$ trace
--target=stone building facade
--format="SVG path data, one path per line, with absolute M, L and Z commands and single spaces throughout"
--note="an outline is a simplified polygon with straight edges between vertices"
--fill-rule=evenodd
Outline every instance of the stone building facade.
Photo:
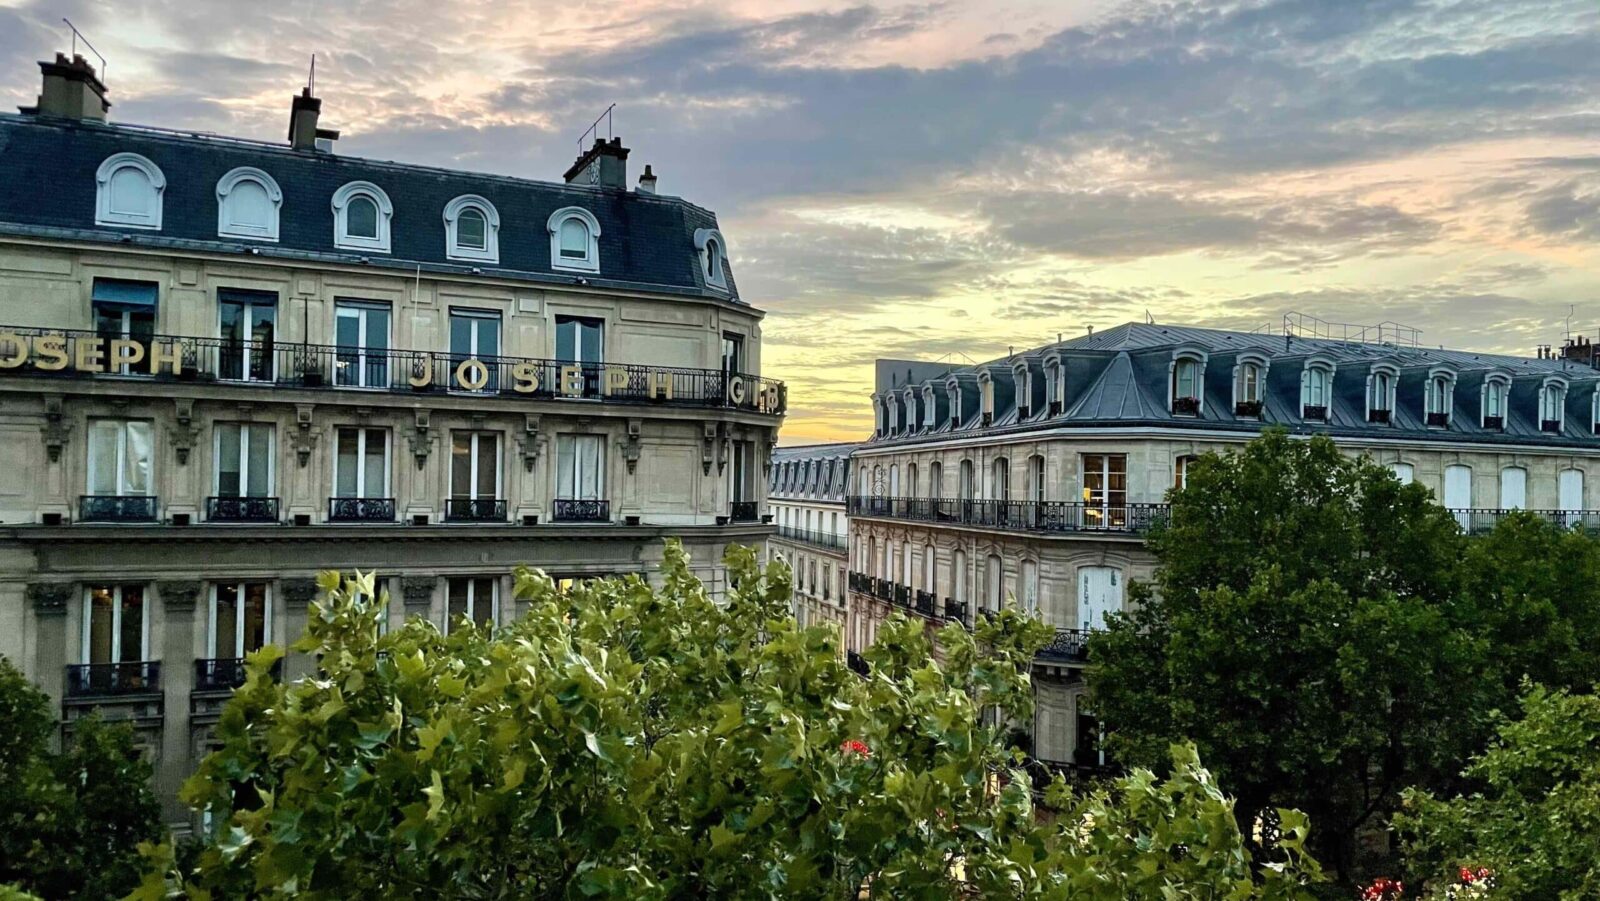
M 1099 766 L 1098 729 L 1081 677 L 1086 637 L 1126 602 L 1128 581 L 1149 579 L 1154 567 L 1139 534 L 1163 516 L 1170 490 L 1181 488 L 1185 466 L 1195 455 L 1237 448 L 1267 427 L 1280 426 L 1297 435 L 1328 434 L 1349 453 L 1369 455 L 1403 480 L 1424 483 L 1469 531 L 1490 527 L 1505 509 L 1534 509 L 1562 524 L 1600 527 L 1599 373 L 1577 352 L 1523 358 L 1419 347 L 1402 342 L 1233 332 L 1148 324 L 1129 324 L 975 366 L 880 360 L 874 396 L 875 433 L 852 454 L 849 647 L 857 651 L 874 641 L 879 624 L 897 608 L 934 622 L 971 619 L 1012 599 L 1057 628 L 1056 638 L 1036 659 L 1037 718 L 1031 729 L 1035 758 L 1064 766 Z
M 391 597 L 389 623 L 422 615 L 446 629 L 463 619 L 500 623 L 516 616 L 509 571 L 524 562 L 564 579 L 653 571 L 667 536 L 681 537 L 712 592 L 723 590 L 722 554 L 730 543 L 765 546 L 766 474 L 786 401 L 783 385 L 760 377 L 762 313 L 741 300 L 714 213 L 657 192 L 650 172 L 628 191 L 621 140 L 595 141 L 559 182 L 541 182 L 350 158 L 334 153 L 315 97 L 295 97 L 287 146 L 106 123 L 103 87 L 83 60 L 47 62 L 40 106 L 0 119 L 0 529 L 0 649 L 59 702 L 65 725 L 92 708 L 133 720 L 147 741 L 170 820 L 186 822 L 174 792 L 207 746 L 218 707 L 241 677 L 240 658 L 266 642 L 289 644 L 301 633 L 318 569 L 374 570 Z M 283 676 L 306 672 L 309 661 L 290 655 Z
M 796 619 L 802 626 L 832 622 L 844 632 L 847 591 L 849 519 L 845 504 L 849 479 L 850 455 L 857 445 L 850 442 L 786 447 L 775 450 L 768 488 L 769 507 L 778 531 L 769 544 L 773 553 L 788 562 L 794 573 L 794 603 Z

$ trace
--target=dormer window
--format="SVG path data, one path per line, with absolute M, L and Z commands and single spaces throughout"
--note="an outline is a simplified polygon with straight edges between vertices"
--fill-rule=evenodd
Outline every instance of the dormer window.
M 875 434 L 881 438 L 885 433 L 886 411 L 883 396 L 873 396 L 872 401 L 874 410 L 875 424 Z
M 694 242 L 699 258 L 702 276 L 709 287 L 724 290 L 728 289 L 725 269 L 725 243 L 719 231 L 714 229 L 698 229 L 694 236 Z
M 1013 368 L 1013 382 L 1015 389 L 1015 403 L 1017 411 L 1017 417 L 1019 421 L 1028 418 L 1033 412 L 1031 408 L 1032 392 L 1031 371 L 1025 362 L 1019 361 Z
M 1058 358 L 1052 358 L 1046 362 L 1046 399 L 1048 411 L 1048 415 L 1055 416 L 1064 412 L 1066 392 L 1066 368 L 1063 362 Z
M 1301 410 L 1302 420 L 1327 422 L 1330 415 L 1332 382 L 1334 373 L 1331 365 L 1325 362 L 1314 361 L 1307 363 L 1302 375 Z
M 1429 374 L 1426 389 L 1425 405 L 1427 426 L 1437 428 L 1446 428 L 1450 425 L 1454 396 L 1454 376 L 1447 372 L 1434 371 Z
M 1234 379 L 1234 411 L 1236 416 L 1254 417 L 1259 418 L 1263 412 L 1264 388 L 1267 364 L 1265 359 L 1260 357 L 1241 358 L 1235 368 Z
M 917 414 L 917 392 L 909 386 L 902 392 L 902 401 L 904 408 L 904 429 L 908 434 L 912 432 L 921 424 L 922 420 Z
M 950 423 L 952 428 L 958 427 L 961 423 L 961 396 L 959 382 L 952 380 L 946 383 L 947 394 L 950 411 Z
M 551 267 L 558 270 L 599 273 L 598 238 L 600 234 L 600 226 L 593 214 L 579 207 L 567 207 L 552 213 L 547 222 L 551 245 Z
M 1201 401 L 1203 360 L 1196 356 L 1180 356 L 1174 361 L 1170 385 L 1171 403 L 1171 412 L 1180 415 L 1198 415 L 1201 410 Z
M 1552 379 L 1545 382 L 1540 388 L 1539 399 L 1541 431 L 1548 433 L 1560 433 L 1564 427 L 1564 407 L 1566 388 L 1565 383 Z
M 359 181 L 346 184 L 334 194 L 332 203 L 335 220 L 335 246 L 344 249 L 390 253 L 390 226 L 394 208 L 385 192 L 374 184 Z
M 1503 375 L 1491 375 L 1485 381 L 1482 391 L 1481 426 L 1488 430 L 1504 430 L 1505 420 L 1510 383 Z
M 987 426 L 993 423 L 995 411 L 994 388 L 992 377 L 986 370 L 980 376 L 979 384 L 981 409 L 980 413 L 981 425 Z
M 1374 367 L 1368 379 L 1367 402 L 1367 422 L 1387 424 L 1392 422 L 1398 379 L 1397 371 L 1387 366 Z
M 483 262 L 498 263 L 498 238 L 499 218 L 496 208 L 485 198 L 475 195 L 463 195 L 452 200 L 445 208 L 443 213 L 447 240 L 446 255 L 449 259 Z
M 936 425 L 936 399 L 935 390 L 932 385 L 925 385 L 922 390 L 923 414 L 923 426 L 928 429 L 933 429 Z
M 97 171 L 96 225 L 158 230 L 162 227 L 163 196 L 166 182 L 162 171 L 148 159 L 135 153 L 119 153 L 106 158 Z
M 265 171 L 249 167 L 241 167 L 228 172 L 218 183 L 216 189 L 218 201 L 218 236 L 275 242 L 279 239 L 279 213 L 282 202 L 282 193 L 276 181 Z

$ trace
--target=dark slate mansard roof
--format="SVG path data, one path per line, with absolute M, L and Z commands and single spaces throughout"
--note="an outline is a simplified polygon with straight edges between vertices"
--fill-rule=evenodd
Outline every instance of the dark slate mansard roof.
M 1321 433 L 1350 438 L 1415 438 L 1445 441 L 1600 448 L 1600 440 L 1593 432 L 1592 414 L 1600 373 L 1583 362 L 1142 323 L 1131 323 L 984 363 L 961 366 L 881 360 L 874 401 L 900 403 L 905 384 L 932 384 L 938 396 L 952 377 L 961 385 L 963 412 L 958 426 L 942 415 L 931 430 L 918 423 L 870 440 L 873 445 L 913 444 L 962 436 L 1021 434 L 1066 427 L 1159 427 L 1164 429 L 1254 432 L 1276 424 L 1301 434 Z M 1047 357 L 1058 357 L 1067 371 L 1064 410 L 1055 416 L 1041 403 L 1019 419 L 1011 365 L 1021 358 L 1038 379 Z M 1199 415 L 1174 415 L 1167 401 L 1172 360 L 1186 351 L 1204 356 L 1203 408 Z M 1327 360 L 1335 368 L 1328 422 L 1306 420 L 1300 416 L 1300 374 L 1307 360 Z M 1236 416 L 1233 401 L 1234 365 L 1246 353 L 1263 359 L 1267 366 L 1262 417 Z M 1392 424 L 1366 421 L 1366 375 L 1378 364 L 1392 365 L 1399 373 Z M 1423 395 L 1430 368 L 1443 366 L 1456 374 L 1451 422 L 1447 428 L 1427 427 Z M 1480 427 L 1480 387 L 1491 373 L 1503 373 L 1511 382 L 1503 431 Z M 1564 427 L 1559 434 L 1541 431 L 1536 388 L 1550 375 L 1567 381 Z M 996 382 L 994 424 L 985 428 L 966 393 L 977 390 L 977 374 L 986 370 Z
M 554 285 L 573 284 L 581 277 L 594 286 L 738 301 L 737 288 L 725 261 L 726 292 L 707 286 L 693 240 L 697 229 L 717 229 L 715 214 L 678 198 L 614 189 L 538 181 L 355 158 L 264 143 L 134 126 L 80 122 L 0 113 L 0 234 L 226 253 L 257 251 L 262 256 L 336 263 L 359 263 L 408 271 L 470 273 L 475 266 L 485 275 Z M 97 169 L 106 158 L 121 152 L 134 152 L 154 162 L 167 178 L 160 231 L 95 226 Z M 270 173 L 283 191 L 278 242 L 218 238 L 217 183 L 227 172 L 246 165 Z M 335 248 L 332 194 L 351 181 L 368 181 L 385 190 L 393 204 L 390 254 Z M 498 264 L 448 260 L 443 209 L 454 197 L 476 193 L 493 203 L 500 217 Z M 552 269 L 547 221 L 551 213 L 567 206 L 583 207 L 599 220 L 600 272 L 576 274 Z
M 769 480 L 769 496 L 776 500 L 827 500 L 842 502 L 848 489 L 849 455 L 861 444 L 853 442 L 814 445 L 778 447 L 774 449 Z M 825 485 L 821 479 L 830 477 Z M 807 478 L 807 463 L 811 467 Z

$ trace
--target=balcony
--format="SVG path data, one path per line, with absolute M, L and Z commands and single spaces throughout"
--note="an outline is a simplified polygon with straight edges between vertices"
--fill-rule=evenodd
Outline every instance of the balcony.
M 1372 409 L 1368 411 L 1368 422 L 1379 424 L 1390 424 L 1392 417 L 1392 411 L 1388 409 Z
M 786 411 L 786 389 L 781 381 L 719 370 L 653 366 L 615 362 L 578 363 L 558 360 L 501 356 L 466 358 L 440 351 L 290 343 L 278 340 L 240 341 L 215 338 L 158 335 L 117 344 L 118 360 L 110 359 L 110 341 L 94 331 L 0 326 L 0 333 L 21 338 L 21 347 L 9 342 L 0 351 L 12 365 L 10 374 L 59 379 L 106 378 L 121 380 L 204 381 L 237 388 L 345 390 L 485 395 L 536 400 L 576 400 L 712 408 L 776 415 Z M 62 368 L 55 362 L 64 353 Z
M 853 496 L 847 499 L 847 513 L 854 515 L 1025 532 L 1064 533 L 1102 532 L 1141 533 L 1165 519 L 1169 508 L 1167 504 L 1137 504 L 1111 505 L 1075 502 L 966 500 L 934 498 L 878 497 Z
M 1469 534 L 1480 534 L 1492 531 L 1501 520 L 1514 513 L 1519 513 L 1533 516 L 1562 529 L 1576 529 L 1600 534 L 1600 510 L 1519 510 L 1460 508 L 1452 508 L 1448 511 L 1463 531 Z
M 932 592 L 917 590 L 914 594 L 912 609 L 919 614 L 929 618 L 935 617 L 936 598 Z
M 758 521 L 758 503 L 754 501 L 733 501 L 730 505 L 730 521 L 736 523 L 749 523 Z
M 214 659 L 198 659 L 194 660 L 195 676 L 192 690 L 196 692 L 221 691 L 230 691 L 244 684 L 246 680 L 245 658 L 216 658 Z M 281 659 L 273 663 L 272 674 L 275 679 L 281 678 Z
M 1045 662 L 1060 662 L 1076 664 L 1086 663 L 1088 659 L 1088 641 L 1093 630 L 1075 629 L 1058 629 L 1051 641 L 1039 650 L 1036 656 Z
M 1448 428 L 1450 424 L 1450 416 L 1448 412 L 1428 412 L 1426 415 L 1426 426 L 1434 428 Z
M 160 661 L 126 662 L 67 665 L 65 698 L 109 697 L 158 693 L 160 689 Z
M 1243 417 L 1260 418 L 1263 409 L 1263 405 L 1261 401 L 1240 401 L 1235 404 L 1235 415 Z
M 1504 430 L 1504 416 L 1489 416 L 1487 415 L 1483 417 L 1483 428 L 1487 430 L 1500 431 Z
M 1198 397 L 1175 397 L 1172 402 L 1172 411 L 1173 415 L 1190 416 L 1198 416 L 1200 409 L 1200 401 Z
M 863 677 L 869 676 L 870 671 L 870 666 L 863 656 L 859 652 L 853 651 L 847 651 L 847 667 L 852 671 Z
M 205 517 L 208 522 L 231 523 L 275 523 L 280 521 L 279 510 L 279 499 L 275 497 L 206 497 L 205 502 Z
M 507 503 L 506 499 L 486 498 L 451 498 L 446 500 L 445 521 L 450 522 L 503 523 L 507 518 Z
M 609 499 L 554 499 L 552 521 L 560 523 L 610 523 Z
M 894 583 L 890 583 L 892 602 L 898 605 L 908 607 L 911 603 L 912 596 L 911 587 Z
M 335 497 L 329 498 L 328 521 L 339 523 L 389 523 L 394 521 L 396 516 L 396 500 L 392 498 L 373 498 Z
M 968 606 L 966 602 L 957 602 L 950 598 L 946 598 L 944 604 L 945 618 L 949 620 L 966 624 L 968 615 Z
M 1546 419 L 1541 421 L 1541 431 L 1546 433 L 1559 434 L 1562 430 L 1562 424 L 1560 420 L 1552 420 Z
M 844 550 L 849 546 L 846 536 L 821 531 L 804 529 L 780 525 L 777 532 L 778 537 L 792 540 L 831 550 Z
M 1303 407 L 1302 418 L 1307 421 L 1317 421 L 1326 422 L 1328 419 L 1328 407 L 1320 405 L 1308 405 Z
M 144 523 L 155 522 L 157 517 L 158 499 L 154 496 L 83 495 L 80 500 L 78 521 L 83 522 L 128 523 Z

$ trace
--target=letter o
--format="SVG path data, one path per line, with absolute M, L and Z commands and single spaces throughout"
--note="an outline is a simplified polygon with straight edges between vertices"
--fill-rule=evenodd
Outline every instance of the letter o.
M 461 362 L 456 368 L 455 377 L 459 386 L 467 390 L 478 391 L 488 384 L 489 374 L 487 366 L 476 358 L 470 358 Z M 470 369 L 477 377 L 469 379 L 467 374 Z

